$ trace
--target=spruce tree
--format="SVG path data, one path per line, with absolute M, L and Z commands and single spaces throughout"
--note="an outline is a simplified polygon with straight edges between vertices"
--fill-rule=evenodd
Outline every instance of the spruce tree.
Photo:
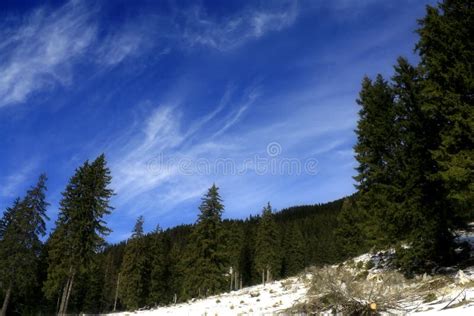
M 169 242 L 161 229 L 158 225 L 151 239 L 151 244 L 150 248 L 151 252 L 150 294 L 149 295 L 149 302 L 154 305 L 167 303 L 170 298 L 168 281 L 169 277 L 169 264 L 168 260 L 169 246 Z
M 393 192 L 393 180 L 397 171 L 395 167 L 395 148 L 397 144 L 397 138 L 395 126 L 396 119 L 394 105 L 394 94 L 388 82 L 379 74 L 374 81 L 366 77 L 363 81 L 360 96 L 357 102 L 361 108 L 359 112 L 359 119 L 356 131 L 357 135 L 357 143 L 355 147 L 356 159 L 359 164 L 357 168 L 358 174 L 355 178 L 359 192 L 357 200 L 357 208 L 366 213 L 364 226 L 364 230 L 370 239 L 368 243 L 372 245 L 385 245 L 391 241 L 388 233 L 393 227 L 389 221 L 382 221 L 388 214 L 393 213 L 395 206 Z
M 438 171 L 431 152 L 437 146 L 439 137 L 436 133 L 436 123 L 431 120 L 422 109 L 422 105 L 425 98 L 423 91 L 423 79 L 419 68 L 411 66 L 405 58 L 399 58 L 398 63 L 395 67 L 395 74 L 392 79 L 393 83 L 393 90 L 396 96 L 395 107 L 397 119 L 395 126 L 398 142 L 394 152 L 396 157 L 395 176 L 392 180 L 393 194 L 397 202 L 397 207 L 392 209 L 382 220 L 391 224 L 385 226 L 390 238 L 399 242 L 397 254 L 398 260 L 403 269 L 408 273 L 429 270 L 432 262 L 447 264 L 452 256 L 451 238 L 447 221 L 445 192 L 439 180 L 432 176 Z M 409 244 L 411 247 L 402 247 L 402 243 Z
M 241 223 L 236 221 L 230 222 L 225 222 L 225 230 L 224 234 L 225 244 L 225 248 L 228 265 L 229 277 L 229 289 L 231 290 L 238 289 L 240 285 L 240 280 L 242 272 L 242 268 L 241 263 L 242 252 L 244 245 L 244 232 Z
M 190 244 L 188 248 L 186 264 L 186 277 L 184 290 L 186 294 L 193 296 L 200 295 L 210 295 L 215 294 L 225 289 L 227 268 L 222 227 L 222 215 L 224 208 L 217 187 L 214 183 L 203 198 L 199 208 L 200 213 L 190 238 Z
M 284 252 L 284 256 L 282 265 L 283 275 L 288 276 L 296 275 L 298 273 L 305 267 L 305 241 L 303 235 L 301 231 L 296 223 L 291 223 L 293 224 L 288 225 L 284 236 L 283 244 Z
M 36 186 L 28 190 L 24 198 L 15 200 L 13 206 L 7 209 L 0 222 L 0 283 L 4 285 L 6 291 L 1 311 L 1 315 L 6 315 L 10 299 L 13 296 L 26 293 L 36 285 L 38 272 L 39 260 L 42 244 L 39 236 L 45 236 L 45 222 L 48 218 L 46 214 L 46 209 L 48 204 L 45 200 L 46 183 L 47 177 L 44 174 L 40 176 Z
M 263 208 L 262 214 L 258 224 L 257 233 L 255 243 L 255 264 L 256 270 L 260 272 L 262 276 L 262 283 L 269 282 L 275 277 L 280 268 L 279 234 L 277 226 L 274 219 L 270 203 L 268 203 L 266 207 Z
M 418 31 L 420 39 L 416 47 L 421 57 L 420 67 L 424 80 L 423 92 L 425 96 L 423 110 L 433 122 L 431 133 L 439 135 L 439 145 L 431 151 L 437 164 L 436 178 L 443 182 L 450 203 L 447 221 L 455 226 L 465 223 L 466 219 L 473 216 L 474 194 L 474 102 L 473 98 L 474 84 L 474 27 L 474 3 L 469 0 L 444 0 L 435 7 L 428 6 L 426 16 L 419 21 L 420 27 Z
M 121 301 L 128 309 L 136 309 L 145 305 L 148 296 L 149 288 L 149 270 L 150 264 L 149 262 L 147 241 L 144 235 L 143 228 L 144 220 L 141 215 L 137 220 L 133 229 L 131 238 L 126 245 L 124 256 L 120 272 L 120 286 L 119 290 Z
M 111 180 L 110 170 L 106 166 L 105 156 L 101 155 L 91 163 L 87 161 L 80 167 L 76 171 L 62 194 L 63 198 L 60 202 L 59 216 L 56 222 L 56 227 L 51 235 L 49 243 L 49 259 L 48 276 L 44 286 L 45 295 L 51 299 L 60 295 L 58 313 L 62 315 L 67 312 L 68 304 L 73 289 L 76 276 L 87 269 L 96 254 L 104 244 L 103 236 L 107 235 L 110 231 L 106 226 L 103 217 L 112 211 L 109 202 L 114 192 L 109 188 Z

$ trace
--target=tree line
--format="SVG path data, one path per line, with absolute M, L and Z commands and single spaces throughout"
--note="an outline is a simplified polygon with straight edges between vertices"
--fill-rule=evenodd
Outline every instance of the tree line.
M 46 235 L 47 208 L 46 193 L 46 175 L 41 175 L 36 185 L 27 191 L 24 198 L 16 200 L 4 213 L 0 223 L 0 286 L 3 300 L 2 314 L 34 314 L 99 313 L 169 304 L 232 290 L 296 274 L 310 264 L 334 263 L 345 257 L 335 240 L 336 217 L 342 205 L 342 200 L 319 205 L 294 207 L 275 212 L 269 203 L 263 207 L 261 215 L 250 217 L 244 220 L 223 220 L 224 205 L 216 185 L 211 186 L 202 199 L 196 223 L 162 230 L 158 224 L 154 231 L 145 233 L 143 227 L 145 219 L 141 216 L 137 219 L 130 238 L 122 243 L 108 245 L 103 238 L 110 232 L 103 217 L 111 212 L 110 199 L 114 194 L 110 188 L 111 174 L 103 154 L 91 162 L 87 161 L 75 171 L 63 193 L 55 226 L 44 243 L 40 240 Z

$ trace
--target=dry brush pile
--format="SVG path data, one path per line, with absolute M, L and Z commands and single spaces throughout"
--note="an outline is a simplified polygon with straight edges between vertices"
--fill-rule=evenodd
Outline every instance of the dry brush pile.
M 317 315 L 324 312 L 339 315 L 378 315 L 382 313 L 391 314 L 404 314 L 417 309 L 420 305 L 435 302 L 449 301 L 452 294 L 461 291 L 467 286 L 473 286 L 471 284 L 460 285 L 456 277 L 443 275 L 433 276 L 422 276 L 411 279 L 407 279 L 399 272 L 392 270 L 375 271 L 367 269 L 367 265 L 346 264 L 337 267 L 333 266 L 313 269 L 303 277 L 308 283 L 309 290 L 305 301 L 296 304 L 286 312 L 291 314 Z

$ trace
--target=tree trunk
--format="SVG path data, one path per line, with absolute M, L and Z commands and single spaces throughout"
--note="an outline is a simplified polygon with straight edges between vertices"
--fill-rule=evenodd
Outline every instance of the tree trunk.
M 60 307 L 58 313 L 58 315 L 66 315 L 68 304 L 68 303 L 72 289 L 75 273 L 71 267 L 70 272 L 70 274 L 67 281 L 62 294 L 61 302 Z
M 267 283 L 270 283 L 272 280 L 271 269 L 269 268 L 267 268 Z
M 67 281 L 62 292 L 60 306 L 59 305 L 58 315 L 64 315 L 64 306 L 66 299 L 67 293 L 69 286 L 70 280 L 70 276 L 69 278 L 68 276 Z
M 232 288 L 234 275 L 232 272 L 230 275 L 230 291 L 231 291 L 234 289 Z
M 68 304 L 71 292 L 72 292 L 72 288 L 75 275 L 75 272 L 74 272 L 71 277 L 71 280 L 69 286 L 64 307 L 64 316 L 67 312 Z
M 265 270 L 262 270 L 262 283 L 265 287 Z
M 61 301 L 61 291 L 59 291 L 58 296 L 56 307 L 56 311 L 58 314 L 59 310 Z
M 236 270 L 234 276 L 234 289 L 236 289 L 237 290 L 239 286 L 238 287 L 239 274 L 238 270 Z
M 243 286 L 243 282 L 242 275 L 240 275 L 240 288 L 241 290 Z
M 11 282 L 7 290 L 2 307 L 1 313 L 0 315 L 2 316 L 6 316 L 7 308 L 8 310 L 8 305 L 10 300 L 12 288 L 12 285 Z
M 120 272 L 117 277 L 116 289 L 115 293 L 114 304 L 113 311 L 115 312 L 116 310 L 118 297 L 120 281 Z

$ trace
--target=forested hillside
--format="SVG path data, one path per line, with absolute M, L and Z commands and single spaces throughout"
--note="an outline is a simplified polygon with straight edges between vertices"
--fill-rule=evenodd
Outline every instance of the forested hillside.
M 89 280 L 81 290 L 95 294 L 84 293 L 70 304 L 73 310 L 110 311 L 114 309 L 116 295 L 118 290 L 116 310 L 127 310 L 147 306 L 152 306 L 184 301 L 193 297 L 205 295 L 203 286 L 200 293 L 199 287 L 203 284 L 202 278 L 209 280 L 217 275 L 219 285 L 214 288 L 212 293 L 236 289 L 262 282 L 262 276 L 258 264 L 262 259 L 272 258 L 273 262 L 266 263 L 274 269 L 268 279 L 286 277 L 300 272 L 304 267 L 315 264 L 335 263 L 345 256 L 336 243 L 335 234 L 336 220 L 342 204 L 342 199 L 328 204 L 295 207 L 282 210 L 271 215 L 269 220 L 272 227 L 275 239 L 267 240 L 271 242 L 259 251 L 257 249 L 262 242 L 257 240 L 267 238 L 259 232 L 260 215 L 243 220 L 222 220 L 223 246 L 217 251 L 221 253 L 222 266 L 221 275 L 215 274 L 206 275 L 206 271 L 195 272 L 196 267 L 192 258 L 199 253 L 194 250 L 193 239 L 198 237 L 192 234 L 194 226 L 184 225 L 143 235 L 134 232 L 134 237 L 126 243 L 108 246 L 97 256 L 99 269 L 89 275 L 96 276 L 99 280 Z
M 209 295 L 260 283 L 264 274 L 264 282 L 296 274 L 309 265 L 334 263 L 345 257 L 335 238 L 337 219 L 343 200 L 323 204 L 292 207 L 276 212 L 268 203 L 260 216 L 251 216 L 244 220 L 221 220 L 221 212 L 213 213 L 215 201 L 220 200 L 217 187 L 212 187 L 204 198 L 196 225 L 182 225 L 164 230 L 159 228 L 147 234 L 143 232 L 144 217 L 138 218 L 130 239 L 115 245 L 101 244 L 98 252 L 92 255 L 88 264 L 83 263 L 74 275 L 73 287 L 69 290 L 67 308 L 69 312 L 87 312 L 92 313 L 134 309 L 146 306 L 154 306 L 184 301 L 192 297 Z M 20 286 L 12 295 L 9 310 L 23 314 L 44 311 L 54 313 L 61 305 L 61 288 L 52 286 L 54 272 L 67 274 L 73 269 L 60 270 L 53 264 L 57 247 L 55 243 L 56 230 L 41 249 L 34 263 L 37 268 L 29 280 L 29 291 L 24 292 Z M 212 254 L 197 258 L 209 251 L 209 240 L 218 240 Z M 60 252 L 57 257 L 69 261 L 73 255 L 65 256 Z M 44 289 L 48 294 L 44 298 L 41 294 L 41 286 L 44 282 Z M 65 279 L 63 286 L 67 289 L 69 281 Z M 39 188 L 45 185 L 40 178 Z M 29 270 L 33 266 L 21 268 Z M 77 258 L 74 262 L 82 262 Z

